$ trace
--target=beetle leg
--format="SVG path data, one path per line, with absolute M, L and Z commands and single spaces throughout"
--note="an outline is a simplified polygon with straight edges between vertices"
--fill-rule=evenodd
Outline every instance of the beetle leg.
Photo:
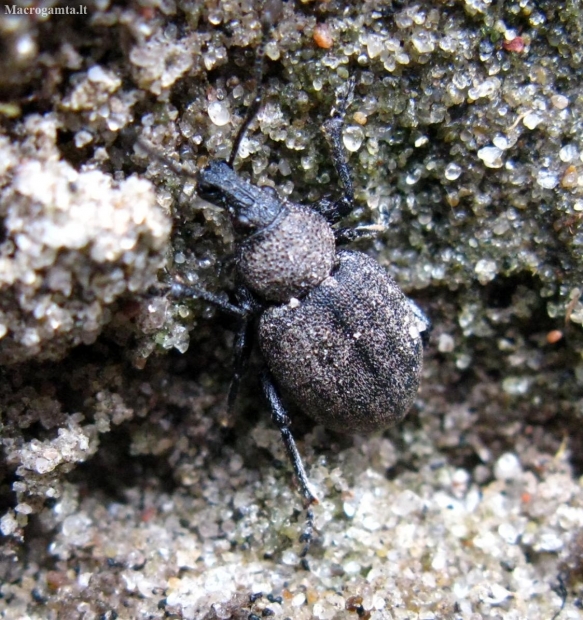
M 233 375 L 229 389 L 227 410 L 230 416 L 233 412 L 238 393 L 241 380 L 247 368 L 249 358 L 252 347 L 252 335 L 251 331 L 252 323 L 248 318 L 243 318 L 235 337 L 234 348 Z
M 319 502 L 308 479 L 299 453 L 290 429 L 290 420 L 282 403 L 273 380 L 268 372 L 264 371 L 261 376 L 261 381 L 264 393 L 271 407 L 273 421 L 279 428 L 286 451 L 291 462 L 303 496 L 304 496 L 307 508 L 305 526 L 299 540 L 304 546 L 300 556 L 302 560 L 302 565 L 306 570 L 310 570 L 306 557 L 312 540 L 314 527 L 313 523 L 314 517 L 311 505 Z
M 354 207 L 354 190 L 346 153 L 342 140 L 342 129 L 347 109 L 353 99 L 354 79 L 352 78 L 338 91 L 335 105 L 332 109 L 330 118 L 322 125 L 322 130 L 330 148 L 332 159 L 343 189 L 343 194 L 340 199 L 328 205 L 328 211 L 334 219 L 330 221 L 337 221 L 351 212 Z M 314 207 L 326 216 L 325 201 L 321 201 Z
M 419 306 L 411 299 L 407 298 L 407 300 L 414 314 L 418 321 L 419 325 L 419 330 L 421 333 L 421 338 L 423 346 L 426 347 L 428 344 L 430 335 L 433 327 L 431 322 L 427 316 Z
M 245 307 L 240 307 L 226 301 L 217 295 L 208 292 L 198 288 L 186 285 L 178 281 L 170 282 L 168 294 L 175 299 L 179 299 L 187 297 L 197 299 L 201 299 L 216 306 L 226 313 L 239 318 L 244 318 L 249 314 L 249 310 Z
M 272 419 L 275 424 L 279 428 L 286 451 L 291 462 L 302 493 L 308 506 L 313 503 L 318 503 L 318 500 L 311 486 L 304 468 L 301 458 L 290 429 L 290 420 L 286 412 L 271 376 L 265 370 L 261 376 L 261 381 L 264 393 L 270 405 L 272 413 Z
M 337 229 L 334 230 L 334 234 L 337 245 L 340 245 L 353 242 L 362 239 L 369 239 L 374 238 L 381 232 L 385 230 L 381 225 L 370 225 L 368 226 L 362 226 L 355 228 L 350 227 Z
M 249 291 L 244 287 L 240 287 L 237 292 L 237 298 L 240 304 L 240 307 L 246 310 L 246 315 L 241 318 L 239 327 L 235 337 L 234 350 L 234 370 L 228 396 L 228 410 L 229 416 L 233 411 L 242 377 L 246 371 L 253 344 L 253 338 L 254 318 L 259 308 Z
M 169 294 L 175 298 L 191 297 L 204 300 L 216 306 L 221 310 L 237 318 L 240 322 L 235 339 L 234 348 L 234 373 L 229 390 L 227 410 L 230 415 L 233 411 L 238 393 L 241 379 L 246 369 L 253 343 L 252 332 L 254 317 L 261 307 L 253 298 L 250 292 L 244 287 L 240 287 L 237 292 L 238 305 L 231 304 L 218 296 L 198 288 L 185 285 L 177 280 L 170 284 Z
M 336 201 L 331 200 L 328 198 L 322 198 L 314 203 L 310 204 L 310 207 L 321 215 L 332 225 L 338 222 L 349 213 L 352 211 L 352 204 L 347 204 L 343 198 Z
M 302 559 L 302 565 L 306 570 L 310 570 L 310 568 L 306 557 L 310 547 L 313 535 L 314 527 L 314 516 L 312 508 L 308 506 L 306 513 L 306 518 L 304 530 L 300 536 L 299 541 L 305 544 L 300 555 Z

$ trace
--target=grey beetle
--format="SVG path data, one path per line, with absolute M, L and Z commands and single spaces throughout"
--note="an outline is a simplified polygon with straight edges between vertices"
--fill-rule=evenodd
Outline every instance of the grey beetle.
M 429 329 L 429 321 L 377 262 L 362 252 L 337 249 L 336 244 L 356 239 L 362 229 L 337 229 L 337 223 L 354 208 L 353 188 L 341 136 L 346 110 L 351 101 L 354 83 L 350 80 L 338 93 L 336 104 L 323 129 L 343 191 L 337 201 L 324 200 L 308 206 L 292 203 L 269 188 L 258 187 L 241 178 L 232 167 L 242 138 L 261 102 L 261 82 L 259 78 L 258 93 L 237 135 L 229 161 L 213 161 L 198 173 L 197 193 L 200 197 L 227 210 L 237 236 L 238 304 L 230 304 L 207 292 L 175 282 L 170 291 L 174 297 L 193 296 L 214 303 L 239 318 L 240 326 L 235 344 L 235 373 L 229 396 L 229 408 L 233 405 L 254 339 L 258 344 L 266 368 L 261 376 L 262 386 L 308 507 L 317 500 L 309 482 L 290 430 L 290 421 L 279 392 L 328 429 L 348 433 L 369 432 L 385 428 L 400 421 L 412 406 L 419 386 L 422 368 L 423 341 Z M 309 509 L 307 530 L 302 539 L 309 543 L 313 517 Z
M 336 241 L 355 238 L 354 230 L 334 229 L 333 225 L 353 207 L 352 185 L 341 140 L 342 123 L 353 86 L 348 82 L 323 129 L 331 148 L 335 165 L 345 191 L 337 202 L 325 200 L 310 206 L 296 204 L 281 198 L 270 189 L 255 186 L 239 177 L 229 162 L 215 161 L 199 172 L 198 193 L 200 197 L 228 210 L 237 235 L 237 274 L 242 284 L 238 295 L 243 304 L 235 308 L 197 290 L 175 285 L 174 294 L 200 296 L 241 317 L 243 323 L 236 347 L 236 382 L 240 379 L 243 359 L 248 355 L 249 343 L 254 331 L 266 366 L 262 381 L 276 423 L 284 435 L 284 440 L 306 500 L 310 503 L 315 500 L 289 430 L 290 422 L 280 398 L 279 391 L 321 424 L 332 430 L 349 433 L 369 432 L 385 428 L 400 421 L 412 406 L 419 386 L 422 367 L 423 333 L 428 330 L 429 322 L 420 309 L 404 295 L 394 280 L 371 258 L 361 252 L 336 249 Z M 249 330 L 259 317 L 257 329 Z

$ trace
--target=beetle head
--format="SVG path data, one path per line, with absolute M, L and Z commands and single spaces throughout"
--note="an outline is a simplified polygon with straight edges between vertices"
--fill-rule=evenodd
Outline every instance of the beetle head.
M 284 207 L 283 203 L 275 193 L 253 185 L 239 176 L 227 162 L 219 160 L 210 162 L 198 175 L 198 195 L 204 200 L 227 209 L 236 230 L 241 233 L 250 234 L 264 229 L 272 223 Z

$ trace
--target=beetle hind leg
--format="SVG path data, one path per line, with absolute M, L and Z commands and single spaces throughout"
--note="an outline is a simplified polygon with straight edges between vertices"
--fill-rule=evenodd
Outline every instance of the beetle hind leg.
M 289 427 L 291 422 L 287 414 L 272 378 L 268 372 L 264 371 L 261 376 L 262 387 L 271 409 L 273 421 L 280 431 L 284 446 L 291 463 L 306 505 L 306 520 L 304 529 L 299 540 L 304 546 L 300 556 L 302 560 L 302 564 L 306 569 L 307 565 L 306 556 L 309 550 L 314 530 L 313 522 L 314 516 L 310 505 L 318 503 L 318 499 L 309 481 L 300 455 Z
M 284 445 L 300 487 L 300 490 L 308 506 L 314 503 L 318 503 L 317 497 L 311 486 L 304 468 L 302 460 L 289 427 L 291 422 L 287 414 L 272 378 L 265 370 L 261 376 L 261 381 L 264 393 L 270 405 L 272 413 L 272 419 L 280 431 Z

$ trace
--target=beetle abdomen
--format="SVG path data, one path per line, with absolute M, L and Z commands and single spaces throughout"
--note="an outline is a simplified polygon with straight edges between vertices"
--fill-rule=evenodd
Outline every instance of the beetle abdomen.
M 419 386 L 422 363 L 422 343 L 420 333 L 428 326 L 414 313 L 410 303 L 390 276 L 371 258 L 360 252 L 342 251 L 337 256 L 339 263 L 335 271 L 302 300 L 292 300 L 286 305 L 268 308 L 262 316 L 259 328 L 259 340 L 262 353 L 270 370 L 285 393 L 309 415 L 330 429 L 348 433 L 367 432 L 387 427 L 401 420 L 412 405 Z

